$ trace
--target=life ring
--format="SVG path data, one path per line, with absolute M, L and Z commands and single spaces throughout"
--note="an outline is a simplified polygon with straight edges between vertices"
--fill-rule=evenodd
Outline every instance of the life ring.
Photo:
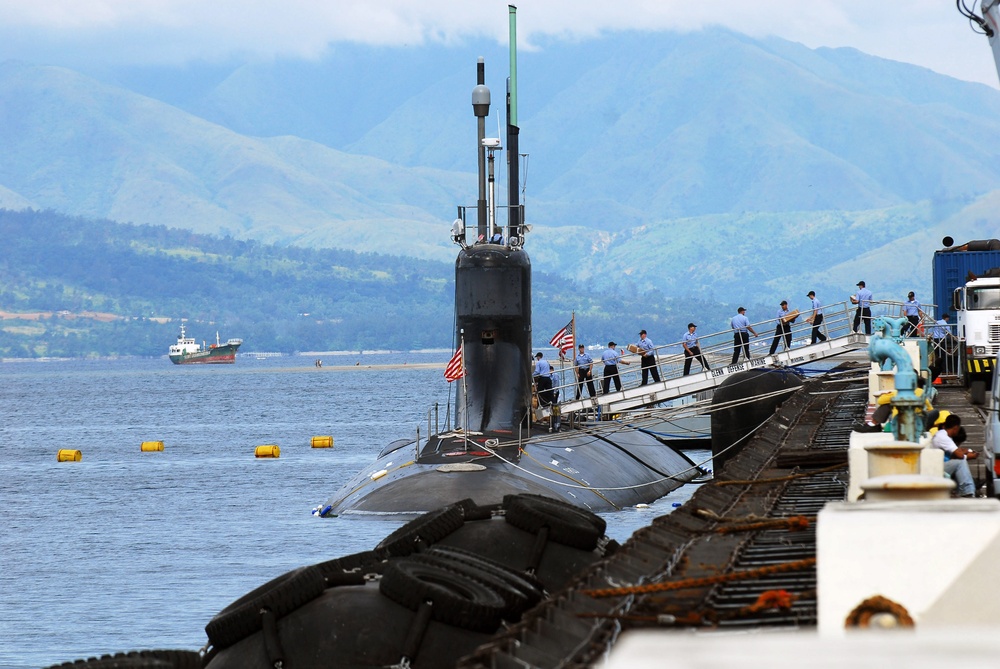
M 598 515 L 560 500 L 532 494 L 521 494 L 504 496 L 505 518 L 508 523 L 525 531 L 536 533 L 544 527 L 548 527 L 550 540 L 567 546 L 589 551 L 595 549 L 606 528 L 606 521 Z
M 200 669 L 203 665 L 202 657 L 196 651 L 166 650 L 144 650 L 124 653 L 109 654 L 84 660 L 80 660 L 50 666 L 46 669 Z
M 462 508 L 463 502 L 443 507 L 425 514 L 408 522 L 391 533 L 376 546 L 375 553 L 383 558 L 407 556 L 419 550 L 419 544 L 431 545 L 449 535 L 464 524 L 465 518 Z
M 297 569 L 271 580 L 232 603 L 210 620 L 205 629 L 212 646 L 217 649 L 223 649 L 262 629 L 261 609 L 269 609 L 276 618 L 280 618 L 323 594 L 326 586 L 323 574 L 316 566 L 310 566 Z
M 488 586 L 463 574 L 438 564 L 411 558 L 398 558 L 389 562 L 379 584 L 380 591 L 384 596 L 413 611 L 417 611 L 424 602 L 431 601 L 431 618 L 439 622 L 469 630 L 492 633 L 498 629 L 507 611 L 507 605 L 499 594 Z
M 895 626 L 911 628 L 916 624 L 904 606 L 880 595 L 876 595 L 863 601 L 851 611 L 845 620 L 845 627 L 851 627 L 868 628 L 871 624 L 874 617 L 880 614 L 887 614 L 894 620 Z
M 436 546 L 414 558 L 435 562 L 482 582 L 494 589 L 505 601 L 513 618 L 508 619 L 518 619 L 522 613 L 532 607 L 543 599 L 545 592 L 544 586 L 534 578 L 518 572 L 500 563 L 470 551 L 459 548 L 444 546 Z

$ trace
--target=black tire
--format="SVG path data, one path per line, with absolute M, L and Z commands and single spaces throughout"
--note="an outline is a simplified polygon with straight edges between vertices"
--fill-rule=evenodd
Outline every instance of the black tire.
M 379 557 L 386 558 L 407 556 L 419 550 L 419 544 L 431 545 L 448 536 L 464 524 L 465 516 L 461 506 L 454 504 L 427 513 L 404 524 L 381 541 L 375 548 L 375 552 Z
M 978 379 L 971 382 L 969 390 L 970 400 L 971 404 L 978 406 L 983 406 L 986 402 L 986 384 L 984 380 Z
M 485 520 L 491 518 L 493 511 L 499 508 L 499 505 L 493 505 L 479 506 L 470 497 L 455 503 L 455 506 L 459 506 L 462 509 L 465 520 L 469 521 L 480 520 Z
M 120 653 L 54 665 L 46 669 L 200 669 L 202 665 L 202 659 L 198 652 L 190 651 L 167 650 L 147 650 Z
M 424 601 L 432 602 L 431 617 L 436 621 L 465 629 L 487 633 L 493 633 L 499 628 L 507 607 L 501 596 L 488 586 L 442 565 L 411 558 L 399 558 L 389 562 L 379 584 L 381 594 L 412 611 L 417 611 Z
M 543 599 L 545 595 L 545 587 L 533 577 L 514 570 L 500 563 L 470 551 L 456 547 L 436 546 L 419 556 L 454 566 L 467 575 L 491 586 L 496 585 L 496 589 L 511 608 L 511 612 L 516 618 Z
M 545 526 L 549 529 L 549 540 L 571 547 L 589 551 L 595 549 L 606 528 L 606 521 L 593 513 L 559 500 L 538 495 L 522 494 L 504 496 L 505 520 L 512 525 L 526 531 L 536 533 Z
M 323 574 L 327 588 L 344 585 L 364 584 L 364 575 L 369 574 L 382 574 L 386 562 L 373 551 L 365 551 L 316 564 L 315 566 Z
M 262 629 L 260 610 L 266 608 L 273 612 L 276 618 L 284 616 L 321 595 L 326 587 L 323 574 L 316 566 L 309 566 L 289 572 L 259 587 L 226 607 L 207 624 L 205 629 L 212 646 L 218 649 L 226 648 Z

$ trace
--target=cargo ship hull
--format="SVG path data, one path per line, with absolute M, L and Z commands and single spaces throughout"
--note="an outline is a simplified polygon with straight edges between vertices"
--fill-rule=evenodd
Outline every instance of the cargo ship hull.
M 221 342 L 217 331 L 216 336 L 216 343 L 207 346 L 194 340 L 186 335 L 185 327 L 182 323 L 176 344 L 169 346 L 168 356 L 172 363 L 177 364 L 233 364 L 239 346 L 243 343 L 243 339 L 229 339 L 225 343 Z
M 195 353 L 170 355 L 169 358 L 175 364 L 234 364 L 238 346 L 228 345 L 224 345 L 221 347 Z

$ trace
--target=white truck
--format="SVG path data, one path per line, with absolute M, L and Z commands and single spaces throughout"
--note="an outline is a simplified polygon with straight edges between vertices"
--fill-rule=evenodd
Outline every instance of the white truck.
M 980 4 L 981 15 L 977 14 L 965 4 L 965 0 L 956 0 L 956 5 L 962 15 L 969 19 L 971 24 L 988 37 L 997 71 L 1000 77 L 1000 0 L 982 0 Z M 989 393 L 986 403 L 987 415 L 985 429 L 985 451 L 990 469 L 996 477 L 1000 477 L 997 455 L 1000 451 L 1000 374 L 993 373 Z M 963 304 L 984 305 L 992 301 L 1000 309 L 1000 278 L 984 277 L 966 283 L 965 289 L 973 288 L 977 291 L 971 294 L 965 291 Z M 1000 341 L 1000 320 L 985 319 L 985 326 L 995 341 Z M 988 491 L 992 496 L 1000 493 L 996 479 L 987 483 Z M 1000 355 L 994 345 L 991 357 L 991 366 L 994 371 L 1000 359 Z M 984 339 L 981 352 L 985 353 L 988 345 Z M 972 342 L 973 355 L 976 353 L 976 343 Z M 976 327 L 970 323 L 970 328 Z
M 938 305 L 939 317 L 950 311 L 954 314 L 954 329 L 951 333 L 960 344 L 956 353 L 947 353 L 950 362 L 948 372 L 962 377 L 969 388 L 971 401 L 978 405 L 983 404 L 994 373 L 994 361 L 1000 349 L 1000 239 L 976 240 L 954 246 L 951 236 L 942 240 L 945 247 L 935 252 L 933 259 L 933 277 L 934 301 Z M 935 351 L 940 355 L 944 356 L 944 351 Z

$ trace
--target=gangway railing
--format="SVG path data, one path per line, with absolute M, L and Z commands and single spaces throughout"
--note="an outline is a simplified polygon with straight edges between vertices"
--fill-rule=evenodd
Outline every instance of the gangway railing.
M 599 410 L 603 414 L 620 412 L 686 396 L 717 387 L 733 374 L 754 369 L 773 367 L 793 367 L 807 364 L 868 346 L 868 336 L 861 334 L 851 333 L 814 344 L 808 344 L 792 349 L 710 369 L 680 376 L 661 378 L 661 382 L 629 388 L 607 394 L 560 402 L 561 413 L 593 409 Z
M 632 353 L 626 354 L 618 368 L 623 387 L 621 391 L 602 392 L 602 364 L 597 355 L 594 367 L 594 383 L 597 397 L 590 397 L 587 384 L 578 384 L 572 358 L 555 363 L 555 389 L 559 391 L 557 405 L 563 414 L 576 411 L 595 410 L 603 414 L 616 413 L 686 396 L 715 388 L 733 374 L 751 369 L 771 367 L 796 367 L 865 347 L 869 343 L 862 323 L 859 334 L 854 332 L 853 327 L 857 306 L 845 301 L 823 306 L 824 318 L 819 330 L 825 341 L 812 342 L 812 323 L 806 321 L 812 310 L 802 312 L 790 326 L 791 346 L 786 346 L 786 338 L 779 335 L 777 318 L 750 324 L 758 334 L 750 340 L 751 357 L 748 361 L 741 353 L 739 360 L 733 364 L 734 336 L 732 329 L 699 336 L 699 347 L 709 367 L 707 371 L 703 370 L 697 357 L 692 359 L 691 374 L 684 376 L 685 358 L 682 343 L 678 341 L 654 348 L 656 367 L 660 380 L 641 385 L 641 361 L 639 355 Z M 882 315 L 899 316 L 901 303 L 872 302 L 872 318 Z M 770 352 L 773 341 L 778 337 L 776 352 Z

